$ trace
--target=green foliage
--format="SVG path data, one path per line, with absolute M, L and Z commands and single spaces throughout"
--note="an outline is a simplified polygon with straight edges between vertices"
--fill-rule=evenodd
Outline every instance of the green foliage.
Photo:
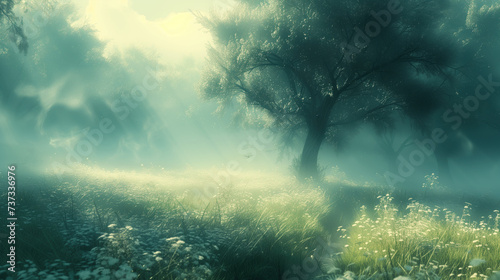
M 456 91 L 446 82 L 456 75 L 457 50 L 460 46 L 453 37 L 456 30 L 445 30 L 441 28 L 448 11 L 441 1 L 389 1 L 384 0 L 364 1 L 327 1 L 268 0 L 264 1 L 239 1 L 229 10 L 198 17 L 214 38 L 214 44 L 209 50 L 209 59 L 200 84 L 200 91 L 204 97 L 219 102 L 220 108 L 229 107 L 239 116 L 264 120 L 286 134 L 285 139 L 308 133 L 301 155 L 299 177 L 303 178 L 318 177 L 317 171 L 318 152 L 324 140 L 329 140 L 337 147 L 342 147 L 346 137 L 363 123 L 374 124 L 379 132 L 394 127 L 396 113 L 406 115 L 416 122 L 433 113 L 435 109 L 446 103 L 445 95 L 453 95 Z M 464 28 L 465 21 L 454 29 Z M 387 20 L 380 22 L 380 14 Z
M 28 192 L 19 191 L 19 216 L 27 217 L 21 221 L 17 247 L 23 260 L 17 266 L 21 276 L 59 277 L 63 275 L 75 275 L 82 279 L 222 279 L 277 279 L 312 255 L 321 264 L 320 279 L 406 279 L 461 279 L 493 277 L 494 271 L 500 269 L 500 213 L 496 211 L 478 222 L 471 221 L 470 204 L 466 204 L 460 216 L 445 208 L 432 208 L 412 200 L 403 212 L 394 205 L 406 205 L 406 201 L 386 195 L 375 198 L 381 192 L 380 188 L 345 185 L 333 186 L 330 195 L 315 187 L 303 186 L 275 177 L 259 187 L 247 179 L 238 184 L 220 187 L 215 194 L 208 196 L 196 196 L 192 188 L 198 186 L 195 179 L 209 184 L 205 177 L 192 172 L 189 181 L 185 175 L 145 176 L 89 169 L 79 174 L 72 174 L 67 183 L 61 184 L 51 178 L 37 180 L 38 186 Z M 316 251 L 318 237 L 329 242 L 331 257 Z M 350 223 L 351 227 L 339 227 L 340 241 L 330 237 L 336 232 L 328 228 Z M 354 209 L 363 204 L 372 206 L 362 207 L 357 217 Z
M 233 102 L 242 108 L 255 106 L 272 116 L 273 120 L 285 126 L 285 130 L 305 124 L 303 120 L 311 120 L 315 114 L 323 114 L 333 124 L 344 124 L 361 120 L 374 121 L 389 121 L 377 111 L 388 113 L 393 106 L 402 106 L 411 88 L 424 86 L 410 80 L 406 86 L 400 79 L 405 74 L 410 79 L 414 72 L 440 76 L 445 71 L 448 54 L 437 41 L 433 41 L 444 7 L 438 3 L 428 2 L 423 6 L 420 1 L 406 1 L 396 13 L 390 16 L 389 23 L 363 45 L 352 39 L 358 37 L 354 30 L 365 29 L 366 23 L 374 20 L 372 13 L 388 9 L 387 1 L 296 1 L 268 0 L 255 3 L 241 1 L 230 10 L 199 17 L 200 21 L 214 36 L 214 44 L 209 51 L 209 62 L 200 85 L 202 94 L 207 98 L 216 100 L 223 106 Z M 330 102 L 336 104 L 335 111 L 330 108 L 323 113 L 323 105 Z M 346 44 L 357 50 L 353 53 L 347 50 Z M 445 39 L 445 34 L 439 34 L 441 40 Z
M 350 228 L 338 228 L 346 242 L 346 249 L 340 257 L 334 260 L 334 266 L 343 271 L 350 271 L 364 279 L 392 279 L 398 276 L 402 276 L 420 279 L 429 279 L 484 278 L 500 268 L 500 241 L 499 224 L 500 216 L 498 211 L 479 223 L 470 221 L 469 209 L 470 205 L 466 205 L 461 216 L 457 215 L 446 209 L 431 208 L 415 201 L 411 201 L 405 214 L 399 213 L 398 209 L 392 204 L 392 196 L 380 196 L 380 202 L 373 213 L 362 207 L 358 218 Z
M 0 22 L 7 22 L 9 26 L 10 32 L 10 40 L 17 46 L 18 50 L 22 53 L 27 54 L 29 44 L 28 43 L 28 39 L 24 32 L 22 20 L 21 20 L 14 14 L 13 9 L 16 4 L 14 0 L 2 0 L 0 3 Z
M 24 230 L 19 234 L 19 248 L 25 248 L 30 254 L 23 252 L 23 259 L 31 261 L 18 264 L 19 271 L 29 276 L 34 271 L 48 275 L 76 275 L 81 279 L 185 279 L 225 279 L 244 278 L 262 279 L 277 278 L 290 264 L 301 260 L 315 244 L 315 238 L 326 235 L 321 224 L 321 218 L 329 211 L 329 204 L 324 191 L 312 188 L 285 187 L 269 182 L 266 189 L 246 189 L 234 186 L 223 187 L 212 197 L 195 196 L 187 181 L 178 176 L 177 182 L 171 177 L 160 186 L 141 180 L 134 181 L 135 176 L 126 177 L 112 172 L 104 173 L 95 170 L 88 173 L 73 174 L 68 182 L 61 184 L 51 178 L 37 190 L 36 197 L 21 191 L 17 195 L 29 200 L 19 208 L 30 213 L 22 216 L 37 218 L 30 224 L 21 226 Z M 58 271 L 51 271 L 51 265 L 60 262 L 71 264 L 62 266 Z M 168 188 L 169 184 L 173 186 L 179 182 L 179 188 Z M 40 251 L 34 250 L 29 244 L 39 247 Z

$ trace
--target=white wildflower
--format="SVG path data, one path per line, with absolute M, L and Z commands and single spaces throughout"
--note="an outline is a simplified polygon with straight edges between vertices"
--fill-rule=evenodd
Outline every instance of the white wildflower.
M 169 237 L 171 238 L 167 238 L 166 241 L 168 242 L 175 241 L 181 239 L 178 237 Z

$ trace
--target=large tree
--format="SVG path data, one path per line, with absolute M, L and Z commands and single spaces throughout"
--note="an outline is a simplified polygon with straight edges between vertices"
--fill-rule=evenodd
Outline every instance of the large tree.
M 203 25 L 211 31 L 214 41 L 209 53 L 208 66 L 202 81 L 202 91 L 207 98 L 219 101 L 221 105 L 236 103 L 244 109 L 258 108 L 279 128 L 285 131 L 305 132 L 305 141 L 299 160 L 299 176 L 318 178 L 317 162 L 320 148 L 325 139 L 337 137 L 344 126 L 366 121 L 388 125 L 396 110 L 411 113 L 407 110 L 426 110 L 427 102 L 440 93 L 436 90 L 450 75 L 449 67 L 453 53 L 452 44 L 440 32 L 440 20 L 446 8 L 442 1 L 413 0 L 401 2 L 394 0 L 376 0 L 372 1 L 356 0 L 268 0 L 256 1 L 240 0 L 233 9 L 201 18 Z

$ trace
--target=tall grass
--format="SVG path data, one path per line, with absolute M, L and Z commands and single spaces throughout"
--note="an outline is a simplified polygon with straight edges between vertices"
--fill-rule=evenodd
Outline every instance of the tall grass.
M 307 247 L 312 248 L 316 237 L 326 235 L 320 221 L 329 210 L 329 202 L 324 192 L 317 188 L 301 188 L 284 184 L 285 180 L 268 183 L 268 188 L 229 185 L 218 188 L 213 196 L 192 195 L 197 179 L 205 180 L 205 176 L 192 176 L 183 189 L 181 179 L 177 179 L 169 189 L 169 180 L 161 180 L 161 176 L 145 180 L 108 173 L 103 176 L 92 176 L 87 172 L 66 177 L 64 183 L 60 183 L 53 177 L 47 177 L 29 192 L 19 191 L 18 196 L 21 200 L 19 207 L 23 211 L 17 247 L 23 252 L 17 267 L 22 279 L 115 279 L 278 279 L 288 267 L 308 254 Z M 0 278 L 6 277 L 3 267 Z M 167 179 L 175 179 L 171 173 Z
M 380 202 L 372 212 L 365 207 L 361 208 L 358 219 L 348 228 L 340 227 L 338 230 L 346 243 L 345 250 L 341 256 L 331 260 L 327 266 L 333 273 L 330 278 L 341 277 L 337 274 L 348 273 L 341 276 L 345 278 L 354 277 L 361 279 L 393 279 L 397 277 L 410 277 L 414 279 L 459 279 L 486 278 L 500 269 L 500 238 L 499 229 L 500 217 L 498 209 L 489 216 L 478 222 L 470 221 L 470 205 L 466 204 L 461 215 L 457 215 L 446 209 L 432 208 L 412 200 L 403 214 L 392 203 L 392 197 L 387 195 L 379 197 Z
M 63 184 L 52 177 L 37 181 L 37 185 L 27 192 L 27 186 L 17 194 L 19 204 L 18 261 L 18 279 L 117 279 L 283 279 L 287 274 L 290 279 L 304 275 L 304 260 L 321 261 L 322 269 L 306 275 L 311 278 L 322 272 L 320 279 L 465 279 L 493 277 L 495 271 L 500 269 L 500 215 L 497 211 L 477 222 L 472 220 L 468 203 L 458 215 L 445 208 L 431 208 L 414 200 L 394 199 L 388 195 L 376 197 L 383 190 L 367 186 L 359 187 L 348 185 L 332 187 L 328 195 L 319 187 L 301 186 L 286 178 L 271 176 L 252 179 L 253 174 L 234 179 L 231 184 L 218 186 L 205 174 L 188 173 L 151 176 L 89 169 L 66 177 Z M 205 189 L 206 184 L 210 186 L 209 196 L 195 189 Z M 328 240 L 318 248 L 317 239 Z M 0 278 L 8 276 L 2 266 Z M 349 225 L 334 232 L 339 224 Z M 363 204 L 368 206 L 357 212 L 356 208 Z M 335 239 L 334 234 L 340 234 L 340 241 Z M 328 246 L 334 246 L 334 250 L 326 250 Z

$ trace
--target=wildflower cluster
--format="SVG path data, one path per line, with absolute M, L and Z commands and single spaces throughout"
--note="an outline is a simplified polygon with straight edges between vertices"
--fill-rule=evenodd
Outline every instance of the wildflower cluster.
M 433 208 L 411 200 L 404 214 L 399 212 L 397 208 L 392 204 L 392 197 L 387 195 L 379 197 L 380 203 L 375 207 L 375 211 L 371 212 L 362 206 L 359 217 L 348 230 L 340 226 L 341 239 L 345 241 L 345 250 L 341 255 L 330 262 L 328 270 L 333 272 L 328 277 L 334 279 L 465 279 L 494 277 L 496 271 L 500 270 L 500 240 L 498 223 L 499 212 L 495 210 L 496 217 L 491 216 L 478 222 L 470 221 L 470 204 L 465 204 L 462 216 L 456 215 L 447 209 Z
M 442 185 L 439 180 L 439 176 L 434 173 L 432 173 L 428 175 L 425 175 L 425 181 L 422 186 L 422 187 L 426 189 L 433 190 L 441 191 L 445 189 L 445 186 Z

